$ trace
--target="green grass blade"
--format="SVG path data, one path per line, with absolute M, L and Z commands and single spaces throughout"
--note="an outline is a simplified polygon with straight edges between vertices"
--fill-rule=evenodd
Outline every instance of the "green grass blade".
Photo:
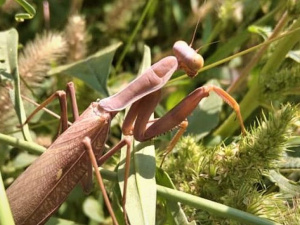
M 35 16 L 36 12 L 35 8 L 29 4 L 29 3 L 24 0 L 14 0 L 17 2 L 24 8 L 27 13 L 19 13 L 15 15 L 15 17 L 16 21 L 21 22 L 22 22 L 26 19 L 31 19 Z
M 0 75 L 8 76 L 12 83 L 15 89 L 10 90 L 10 94 L 12 102 L 15 108 L 16 113 L 18 117 L 20 124 L 24 123 L 26 119 L 26 116 L 24 108 L 21 97 L 20 83 L 20 79 L 18 69 L 18 32 L 14 29 L 7 30 L 9 31 L 0 32 L 0 52 L 3 63 L 1 65 Z M 29 129 L 27 124 L 22 127 L 22 131 L 23 135 L 26 140 L 30 141 L 32 140 L 30 134 Z
M 130 36 L 126 45 L 120 56 L 116 65 L 115 73 L 117 73 L 119 70 L 124 58 L 130 47 L 132 43 L 144 20 L 154 0 L 149 0 L 138 22 L 135 28 Z

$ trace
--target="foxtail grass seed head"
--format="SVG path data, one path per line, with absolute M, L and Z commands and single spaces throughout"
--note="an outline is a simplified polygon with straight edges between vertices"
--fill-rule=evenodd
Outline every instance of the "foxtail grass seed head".
M 287 96 L 290 95 L 295 95 L 300 93 L 300 66 L 296 65 L 298 66 L 294 66 L 287 68 L 283 69 L 278 72 L 270 74 L 265 74 L 262 76 L 260 76 L 260 83 L 259 81 L 261 94 L 260 93 L 261 99 L 265 102 L 271 102 L 269 101 L 276 102 L 280 102 L 284 101 Z
M 49 32 L 42 35 L 38 35 L 35 40 L 27 44 L 24 49 L 19 58 L 19 72 L 22 77 L 26 80 L 29 86 L 35 83 L 40 83 L 44 78 L 47 72 L 51 67 L 52 64 L 64 58 L 67 50 L 66 40 L 60 35 L 62 34 Z
M 79 15 L 74 15 L 69 18 L 68 23 L 65 29 L 64 34 L 68 47 L 68 53 L 67 60 L 70 62 L 76 61 L 81 59 L 85 57 L 87 52 L 86 45 L 86 23 L 84 17 Z
M 41 89 L 41 83 L 44 82 L 47 72 L 51 67 L 53 63 L 59 62 L 66 54 L 67 46 L 65 41 L 61 34 L 57 33 L 49 32 L 37 36 L 34 41 L 28 42 L 19 57 L 19 73 L 21 77 L 21 81 L 25 80 L 27 84 L 21 83 L 21 90 L 23 94 L 28 96 L 30 92 L 27 87 L 28 86 L 32 89 Z M 1 88 L 0 90 L 1 92 L 0 107 L 6 111 L 0 114 L 0 130 L 8 131 L 14 128 L 18 123 L 10 98 L 7 88 Z

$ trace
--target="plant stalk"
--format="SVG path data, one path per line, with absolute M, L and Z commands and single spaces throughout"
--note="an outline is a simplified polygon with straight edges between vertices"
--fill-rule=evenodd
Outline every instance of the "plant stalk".
M 212 201 L 179 191 L 159 185 L 156 185 L 158 195 L 168 200 L 173 201 L 180 202 L 193 207 L 200 209 L 205 210 L 213 214 L 228 218 L 230 218 L 244 223 L 256 225 L 279 225 L 278 223 L 262 218 L 256 216 L 246 212 Z M 116 172 L 109 171 L 103 168 L 99 168 L 103 178 L 117 182 L 117 176 Z

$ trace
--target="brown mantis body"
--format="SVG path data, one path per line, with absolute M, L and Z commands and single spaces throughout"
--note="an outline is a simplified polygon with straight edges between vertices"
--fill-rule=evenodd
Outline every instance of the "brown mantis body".
M 109 122 L 110 118 L 104 115 L 101 118 L 92 111 L 96 104 L 92 104 L 71 127 L 64 132 L 64 135 L 59 136 L 46 152 L 39 157 L 13 184 L 7 191 L 7 193 L 16 224 L 43 224 L 49 216 L 54 213 L 56 209 L 60 206 L 70 192 L 86 173 L 89 169 L 90 162 L 88 156 L 84 150 L 83 138 L 88 135 L 91 138 L 96 157 L 100 155 L 107 137 L 109 129 Z
M 16 224 L 43 224 L 55 212 L 78 182 L 85 178 L 86 174 L 91 172 L 90 158 L 86 151 L 92 148 L 99 165 L 123 146 L 127 144 L 127 150 L 131 150 L 128 142 L 123 140 L 103 156 L 104 145 L 107 139 L 111 120 L 118 112 L 131 105 L 131 109 L 125 119 L 122 130 L 125 135 L 133 135 L 136 140 L 143 141 L 148 140 L 173 128 L 182 123 L 198 104 L 201 99 L 208 96 L 210 91 L 214 91 L 233 107 L 237 114 L 244 133 L 244 128 L 238 105 L 226 92 L 216 86 L 205 86 L 197 89 L 188 96 L 164 116 L 153 121 L 148 120 L 160 98 L 160 90 L 166 83 L 176 69 L 183 69 L 192 77 L 196 75 L 198 70 L 203 66 L 203 58 L 184 42 L 180 41 L 175 43 L 173 48 L 176 57 L 172 56 L 167 57 L 154 64 L 144 73 L 128 85 L 125 89 L 114 95 L 99 102 L 93 102 L 80 117 L 74 112 L 75 123 L 67 129 L 67 118 L 62 121 L 62 129 L 64 133 L 60 136 L 56 140 L 43 155 L 36 160 L 7 190 L 7 194 Z M 75 95 L 71 95 L 73 109 L 76 104 L 74 100 Z M 174 137 L 174 141 L 170 144 L 172 149 L 178 137 Z M 33 114 L 48 103 L 44 102 Z M 66 106 L 62 105 L 62 110 L 66 115 Z M 122 199 L 124 212 L 125 199 L 125 194 Z M 128 168 L 125 172 L 125 178 L 128 177 Z M 126 183 L 123 191 L 126 195 Z M 113 215 L 113 221 L 117 223 Z M 54 95 L 49 98 L 54 99 Z

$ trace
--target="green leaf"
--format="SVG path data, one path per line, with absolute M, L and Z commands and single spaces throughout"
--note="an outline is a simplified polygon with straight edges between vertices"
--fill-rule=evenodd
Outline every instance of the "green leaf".
M 91 219 L 99 223 L 103 223 L 105 220 L 104 216 L 103 215 L 103 210 L 101 204 L 97 200 L 92 197 L 87 197 L 89 198 L 86 198 L 83 204 L 83 210 L 86 215 Z
M 23 153 L 18 154 L 16 158 L 14 159 L 13 163 L 15 167 L 15 168 L 19 169 L 24 168 L 28 166 L 34 161 L 38 158 L 38 156 L 30 154 L 26 152 L 21 152 Z
M 143 57 L 138 73 L 138 75 L 140 75 L 146 70 L 150 67 L 151 67 L 151 51 L 149 47 L 145 45 L 144 48 L 144 52 Z
M 293 145 L 296 146 L 292 148 L 288 148 L 290 149 L 284 153 L 279 163 L 278 162 L 278 167 L 281 169 L 300 169 L 300 150 L 299 145 Z M 290 144 L 293 142 L 298 142 L 300 139 L 299 137 L 294 137 L 293 140 L 289 139 L 288 144 Z
M 21 22 L 22 22 L 26 19 L 31 19 L 35 16 L 36 12 L 35 8 L 29 4 L 29 3 L 24 0 L 14 0 L 17 2 L 25 9 L 27 13 L 19 13 L 15 15 L 15 17 L 16 21 Z
M 13 218 L 9 205 L 5 190 L 2 178 L 1 171 L 0 174 L 0 197 L 1 201 L 0 206 L 0 224 L 9 224 L 13 225 L 15 224 Z
M 168 216 L 168 224 L 181 225 L 196 225 L 196 222 L 194 221 L 188 222 L 187 218 L 182 208 L 181 207 L 180 203 L 173 201 L 168 200 L 167 202 L 166 200 L 166 206 L 171 216 Z M 163 169 L 158 168 L 156 174 L 156 176 L 157 184 L 170 188 L 175 189 L 175 187 L 171 179 L 167 173 L 162 170 Z
M 106 86 L 107 78 L 109 74 L 112 61 L 114 55 L 117 49 L 122 43 L 117 43 L 99 51 L 85 59 L 66 65 L 57 67 L 53 69 L 48 72 L 49 75 L 64 74 L 70 75 L 78 78 L 82 80 L 91 87 L 105 96 L 109 96 Z
M 215 93 L 213 92 L 212 91 L 208 97 L 201 100 L 198 106 L 188 118 L 189 125 L 187 129 L 187 133 L 194 135 L 197 140 L 198 140 L 209 134 L 211 130 L 215 128 L 218 125 L 219 121 L 219 114 L 221 111 L 223 103 L 223 100 Z M 207 84 L 212 84 L 218 86 L 219 86 L 218 82 L 216 80 L 212 80 Z
M 300 193 L 300 184 L 292 181 L 288 179 L 279 173 L 274 170 L 270 170 L 268 175 L 271 181 L 275 183 L 280 189 L 280 191 L 291 196 L 298 196 Z
M 155 173 L 155 155 L 154 157 L 155 149 L 153 143 L 151 145 L 146 147 L 139 151 L 134 153 L 131 159 L 130 168 L 130 174 L 127 181 L 127 188 L 126 209 L 130 224 L 155 224 L 155 210 L 156 198 Z M 123 192 L 124 180 L 124 163 L 119 167 L 118 172 L 119 184 L 122 192 Z M 134 141 L 134 145 L 138 144 Z
M 83 224 L 76 223 L 73 221 L 63 219 L 54 217 L 51 217 L 46 223 L 46 225 L 81 225 Z
M 265 39 L 263 40 L 265 40 L 271 35 L 272 31 L 271 27 L 265 27 L 253 25 L 251 26 L 249 26 L 248 29 L 249 32 L 258 34 Z
M 296 50 L 294 51 L 292 50 L 288 52 L 287 57 L 292 59 L 293 60 L 298 63 L 300 63 L 300 50 Z
M 0 32 L 0 57 L 1 61 L 0 70 L 0 80 L 4 77 L 9 77 L 9 80 L 11 80 L 14 88 L 10 90 L 10 94 L 12 102 L 13 103 L 20 123 L 21 124 L 26 121 L 26 116 L 21 97 L 20 88 L 20 81 L 18 69 L 18 32 L 14 29 L 7 30 L 9 31 Z M 26 140 L 31 141 L 31 138 L 29 130 L 28 125 L 24 125 L 22 128 L 23 135 Z
M 145 147 L 138 151 L 133 153 L 131 158 L 130 167 L 130 174 L 127 182 L 127 190 L 126 209 L 129 221 L 131 225 L 148 224 L 150 225 L 155 224 L 156 195 L 155 168 L 156 168 L 155 157 L 155 148 L 152 142 L 151 145 Z M 151 60 L 149 47 L 145 47 L 143 61 L 141 66 L 142 70 L 146 69 L 151 66 L 150 58 Z M 123 192 L 124 180 L 124 171 L 125 167 L 124 163 L 119 166 L 118 171 L 119 187 L 120 185 L 121 192 Z M 120 162 L 125 161 L 126 153 L 126 147 L 122 149 Z M 133 140 L 132 145 L 136 147 L 139 143 Z
M 120 203 L 121 195 L 119 183 L 117 183 L 118 181 L 118 174 L 115 172 L 110 171 L 111 174 L 115 173 L 114 174 L 116 175 L 112 175 L 115 177 L 114 181 L 116 181 L 114 186 L 113 184 L 112 195 L 112 205 L 114 213 L 117 219 L 119 224 L 126 224 L 124 215 L 122 209 L 122 207 Z M 101 175 L 103 171 L 106 171 L 102 169 L 101 171 Z
M 185 98 L 186 96 L 186 90 L 175 90 L 177 91 L 171 94 L 173 95 L 168 96 L 168 97 L 166 101 L 166 110 L 170 110 L 176 106 L 180 101 L 181 100 Z

